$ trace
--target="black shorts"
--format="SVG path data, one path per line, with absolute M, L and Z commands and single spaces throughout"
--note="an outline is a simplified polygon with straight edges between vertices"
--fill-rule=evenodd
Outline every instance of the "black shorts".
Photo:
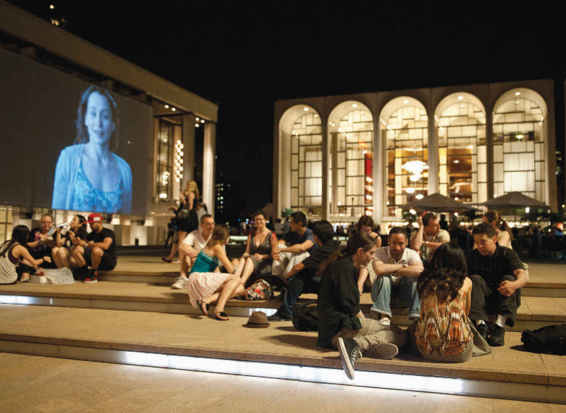
M 116 257 L 110 255 L 105 251 L 102 257 L 98 270 L 103 271 L 110 271 L 114 269 L 116 265 L 117 261 Z M 92 266 L 91 262 L 92 248 L 87 247 L 84 254 L 85 260 L 88 266 Z

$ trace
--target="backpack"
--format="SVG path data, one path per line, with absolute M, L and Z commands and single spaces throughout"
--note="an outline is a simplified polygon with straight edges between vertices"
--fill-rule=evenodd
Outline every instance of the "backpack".
M 306 304 L 295 304 L 293 311 L 293 324 L 296 329 L 300 331 L 318 331 L 318 320 L 319 322 L 317 303 L 310 303 Z
M 521 336 L 521 340 L 524 344 L 525 348 L 529 351 L 537 353 L 544 353 L 551 354 L 566 355 L 566 324 L 546 326 L 535 330 L 524 330 Z

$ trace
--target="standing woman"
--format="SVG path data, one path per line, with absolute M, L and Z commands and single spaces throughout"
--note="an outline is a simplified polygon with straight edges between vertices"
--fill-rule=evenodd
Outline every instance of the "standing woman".
M 241 264 L 236 267 L 231 263 L 226 254 L 225 245 L 229 237 L 229 233 L 226 227 L 217 225 L 214 230 L 212 235 L 205 248 L 200 251 L 192 267 L 187 286 L 187 291 L 191 305 L 196 308 L 199 308 L 204 315 L 208 315 L 208 305 L 214 302 L 217 302 L 215 309 L 215 318 L 223 321 L 228 319 L 224 309 L 226 303 L 240 283 Z M 227 273 L 223 273 L 219 272 L 219 265 L 223 266 Z
M 104 212 L 111 213 L 130 213 L 132 201 L 132 176 L 129 164 L 114 152 L 118 146 L 119 119 L 117 102 L 107 90 L 96 86 L 89 86 L 81 96 L 76 124 L 77 134 L 74 144 L 63 149 L 60 153 L 56 166 L 52 202 L 52 208 L 57 209 Z

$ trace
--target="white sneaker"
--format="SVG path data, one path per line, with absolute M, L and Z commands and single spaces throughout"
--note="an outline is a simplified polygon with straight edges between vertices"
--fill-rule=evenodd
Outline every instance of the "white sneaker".
M 386 316 L 382 316 L 382 318 L 378 321 L 384 326 L 390 326 L 391 324 L 391 320 L 390 318 Z
M 171 287 L 175 289 L 185 289 L 186 283 L 188 282 L 188 278 L 181 276 L 180 276 Z

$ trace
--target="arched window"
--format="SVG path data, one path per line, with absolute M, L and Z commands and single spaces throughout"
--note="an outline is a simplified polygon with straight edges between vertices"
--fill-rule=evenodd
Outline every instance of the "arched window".
M 402 212 L 399 206 L 416 199 L 420 199 L 428 194 L 428 118 L 425 107 L 416 99 L 408 97 L 398 97 L 386 104 L 381 113 L 380 120 L 380 128 L 382 139 L 385 145 L 386 184 L 387 192 L 385 199 L 386 203 L 386 215 L 400 217 Z
M 329 175 L 329 202 L 331 215 L 358 217 L 362 215 L 372 215 L 373 208 L 373 118 L 368 108 L 360 102 L 348 101 L 340 104 L 332 112 L 329 118 Z
M 456 93 L 448 96 L 441 101 L 435 112 L 435 122 L 437 131 L 439 152 L 439 192 L 457 201 L 477 203 L 487 201 L 487 164 L 486 141 L 486 122 L 485 111 L 481 102 L 474 96 L 468 93 Z
M 493 138 L 494 184 L 494 197 L 500 196 L 513 191 L 519 191 L 538 200 L 545 201 L 545 151 L 544 146 L 545 140 L 544 125 L 547 111 L 544 99 L 537 93 L 529 89 L 514 89 L 503 94 L 496 103 L 493 116 Z
M 315 215 L 321 215 L 322 197 L 322 132 L 320 116 L 311 109 L 305 107 L 305 111 L 303 115 L 296 119 L 292 126 L 291 134 L 290 138 L 291 142 L 290 154 L 291 158 L 291 209 L 305 209 Z

